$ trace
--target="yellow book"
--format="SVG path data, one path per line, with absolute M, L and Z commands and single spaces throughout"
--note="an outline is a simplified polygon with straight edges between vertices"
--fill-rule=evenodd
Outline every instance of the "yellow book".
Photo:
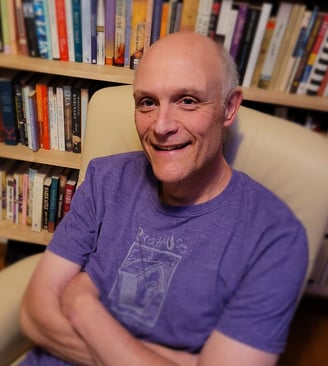
M 195 29 L 196 21 L 198 12 L 199 0 L 184 0 L 183 2 L 181 16 L 180 30 L 185 31 L 194 31 Z

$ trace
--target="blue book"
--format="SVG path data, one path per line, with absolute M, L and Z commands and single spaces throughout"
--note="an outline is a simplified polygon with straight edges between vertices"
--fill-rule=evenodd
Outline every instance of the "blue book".
M 51 37 L 50 30 L 49 16 L 48 3 L 46 0 L 34 0 L 34 16 L 36 36 L 38 45 L 39 55 L 40 57 L 48 59 L 52 59 Z
M 75 58 L 75 62 L 83 62 L 82 41 L 82 31 L 81 10 L 81 0 L 72 0 L 72 16 L 73 30 L 74 46 Z
M 152 22 L 151 31 L 150 44 L 151 44 L 158 40 L 160 36 L 161 23 L 162 13 L 163 0 L 154 0 L 153 11 Z
M 49 202 L 48 223 L 48 232 L 54 232 L 55 230 L 57 215 L 58 204 L 59 192 L 59 186 L 60 176 L 62 172 L 65 169 L 62 167 L 55 167 L 51 173 L 51 181 L 49 193 Z
M 19 73 L 18 71 L 14 70 L 1 70 L 0 77 L 0 103 L 3 123 L 4 135 L 4 140 L 5 144 L 10 145 L 16 145 L 19 141 L 19 134 L 15 103 L 14 90 L 14 86 L 15 80 Z

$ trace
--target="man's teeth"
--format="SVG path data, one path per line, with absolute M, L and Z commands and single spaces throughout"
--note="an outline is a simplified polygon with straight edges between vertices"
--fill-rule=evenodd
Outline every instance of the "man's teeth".
M 157 145 L 155 146 L 157 150 L 168 151 L 177 150 L 175 149 L 180 149 L 186 146 L 186 144 L 181 144 L 183 145 L 167 146 L 159 146 Z

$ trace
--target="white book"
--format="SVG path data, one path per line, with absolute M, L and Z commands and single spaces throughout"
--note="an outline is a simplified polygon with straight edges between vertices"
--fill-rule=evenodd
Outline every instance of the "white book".
M 61 84 L 56 86 L 56 94 L 57 114 L 57 118 L 58 138 L 58 150 L 61 151 L 65 151 L 65 132 L 64 111 L 64 100 L 63 89 L 63 85 Z
M 48 0 L 49 25 L 51 38 L 52 58 L 60 60 L 59 43 L 58 35 L 57 22 L 55 0 Z
M 210 18 L 211 14 L 213 0 L 200 0 L 199 2 L 198 9 L 195 26 L 195 32 L 205 36 L 207 36 L 208 32 Z
M 225 38 L 224 45 L 227 50 L 230 50 L 234 33 L 236 25 L 238 14 L 238 9 L 230 9 L 229 14 L 229 21 L 227 26 Z
M 276 23 L 267 53 L 266 54 L 259 81 L 259 85 L 266 89 L 270 82 L 272 74 L 279 51 L 279 48 L 287 26 L 292 8 L 292 3 L 281 3 L 278 10 Z
M 242 85 L 244 87 L 250 87 L 254 72 L 256 64 L 261 48 L 261 46 L 266 28 L 272 9 L 272 3 L 263 3 L 259 20 L 257 28 L 254 36 L 254 40 L 251 49 L 248 61 L 243 80 Z
M 52 168 L 50 165 L 42 165 L 40 169 L 39 169 L 34 176 L 33 185 L 33 195 L 32 218 L 32 231 L 40 232 L 43 227 L 43 187 L 46 176 L 49 174 Z
M 65 0 L 65 7 L 66 21 L 67 37 L 68 47 L 69 61 L 75 61 L 75 57 L 74 36 L 73 26 L 72 9 L 72 5 L 71 0 Z
M 49 119 L 50 141 L 50 145 L 51 149 L 55 150 L 59 150 L 58 143 L 58 131 L 57 110 L 57 105 L 56 90 L 56 86 L 54 85 L 49 85 L 48 90 L 48 109 Z
M 106 64 L 105 63 L 105 15 L 104 4 L 104 0 L 98 0 L 97 3 L 97 56 L 97 64 L 102 65 Z
M 91 26 L 92 28 L 91 21 L 91 0 L 81 0 L 81 20 L 83 36 L 82 37 L 82 54 L 83 58 L 82 59 L 84 63 L 91 63 Z
M 229 14 L 232 7 L 233 0 L 222 0 L 221 5 L 216 31 L 216 35 L 218 35 L 224 38 L 229 24 Z

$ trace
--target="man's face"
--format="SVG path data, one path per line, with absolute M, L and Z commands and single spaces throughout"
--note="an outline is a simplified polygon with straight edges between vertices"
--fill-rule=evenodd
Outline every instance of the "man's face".
M 137 72 L 134 87 L 134 94 L 136 106 L 135 115 L 136 127 L 145 152 L 152 166 L 155 176 L 164 184 L 174 184 L 187 183 L 188 185 L 197 184 L 199 178 L 211 180 L 221 158 L 222 127 L 225 119 L 221 91 L 218 87 L 219 70 L 211 68 L 209 62 L 204 62 L 201 57 L 194 57 L 188 52 L 184 52 L 183 45 L 178 48 L 166 50 L 162 48 L 148 55 Z

